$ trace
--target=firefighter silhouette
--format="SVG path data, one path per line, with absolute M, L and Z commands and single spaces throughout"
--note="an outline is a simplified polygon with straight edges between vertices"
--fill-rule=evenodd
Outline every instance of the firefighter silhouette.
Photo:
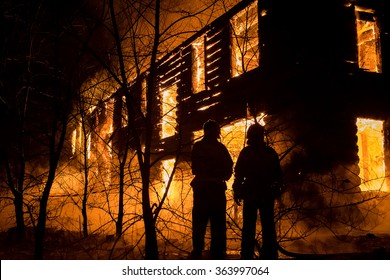
M 241 248 L 241 259 L 252 259 L 254 255 L 257 213 L 259 212 L 262 231 L 262 246 L 260 252 L 260 258 L 265 259 L 277 259 L 278 254 L 275 225 L 274 220 L 274 208 L 275 200 L 280 194 L 280 188 L 282 180 L 282 172 L 278 156 L 275 150 L 265 144 L 264 137 L 264 128 L 260 124 L 256 123 L 249 127 L 247 134 L 247 146 L 242 149 L 237 160 L 234 170 L 235 179 L 233 184 L 234 200 L 240 206 L 243 199 L 243 222 Z
M 212 259 L 223 259 L 226 254 L 226 197 L 225 192 L 227 187 L 226 182 L 232 175 L 233 162 L 227 148 L 219 141 L 220 135 L 220 127 L 214 120 L 209 120 L 203 124 L 204 135 L 202 139 L 193 145 L 191 157 L 192 165 L 192 172 L 195 176 L 191 183 L 193 191 L 192 228 L 192 232 L 193 250 L 190 256 L 194 259 L 201 259 L 204 248 L 204 240 L 208 222 L 210 221 L 211 233 L 211 238 L 210 255 Z

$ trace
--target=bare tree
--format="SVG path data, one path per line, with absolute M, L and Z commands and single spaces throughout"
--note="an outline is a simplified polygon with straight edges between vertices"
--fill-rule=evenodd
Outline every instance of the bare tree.
M 118 213 L 115 221 L 116 227 L 116 236 L 120 237 L 123 230 L 124 204 L 124 195 L 126 191 L 125 179 L 126 167 L 129 161 L 129 153 L 135 152 L 138 163 L 140 175 L 142 179 L 142 214 L 145 231 L 145 257 L 149 259 L 158 258 L 158 251 L 155 224 L 159 211 L 153 211 L 153 204 L 150 197 L 151 179 L 151 169 L 154 163 L 150 160 L 153 149 L 153 134 L 156 130 L 156 119 L 157 109 L 156 98 L 158 57 L 168 52 L 173 40 L 180 36 L 188 37 L 192 31 L 179 26 L 184 21 L 201 15 L 204 11 L 216 4 L 212 0 L 209 5 L 201 7 L 193 12 L 176 8 L 172 10 L 173 16 L 169 17 L 168 7 L 177 4 L 165 2 L 162 7 L 160 1 L 146 1 L 134 3 L 133 1 L 123 1 L 119 3 L 107 1 L 107 13 L 103 15 L 106 28 L 111 31 L 115 44 L 111 52 L 112 61 L 111 65 L 103 65 L 117 85 L 119 94 L 125 98 L 125 103 L 121 106 L 125 106 L 128 115 L 127 122 L 124 126 L 126 130 L 126 137 L 122 143 L 120 150 L 114 151 L 118 156 Z M 146 107 L 143 112 L 137 94 L 131 90 L 131 80 L 140 83 L 144 77 L 142 73 L 148 70 L 146 96 Z
M 24 214 L 23 205 L 25 205 L 23 194 L 28 182 L 26 180 L 26 165 L 31 178 L 35 178 L 35 189 L 40 191 L 38 217 L 35 234 L 35 258 L 43 258 L 44 243 L 48 205 L 51 190 L 55 181 L 57 169 L 61 158 L 62 149 L 67 135 L 67 128 L 74 95 L 84 79 L 96 69 L 84 55 L 83 46 L 70 39 L 67 31 L 70 23 L 74 23 L 73 14 L 67 14 L 65 5 L 54 6 L 44 1 L 29 3 L 22 1 L 18 3 L 6 2 L 4 16 L 10 24 L 7 30 L 6 44 L 2 46 L 4 55 L 5 67 L 2 71 L 2 79 L 5 90 L 3 99 L 9 112 L 14 111 L 18 114 L 8 115 L 10 121 L 8 125 L 17 124 L 9 129 L 10 139 L 16 140 L 2 143 L 2 160 L 5 164 L 7 184 L 14 195 L 14 202 L 16 207 L 17 227 L 22 233 L 24 225 Z M 20 45 L 21 49 L 14 50 L 15 45 Z M 19 25 L 23 28 L 18 30 Z

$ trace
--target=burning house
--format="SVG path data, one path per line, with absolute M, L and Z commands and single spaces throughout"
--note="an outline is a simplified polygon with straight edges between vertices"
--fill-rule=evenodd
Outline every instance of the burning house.
M 236 161 L 239 151 L 245 146 L 245 130 L 255 119 L 265 125 L 268 144 L 278 151 L 284 171 L 286 189 L 279 207 L 278 217 L 280 241 L 297 236 L 306 236 L 318 228 L 327 227 L 340 234 L 364 227 L 372 228 L 382 221 L 372 218 L 369 223 L 364 219 L 371 215 L 390 190 L 390 159 L 389 128 L 390 106 L 385 100 L 390 91 L 389 76 L 389 14 L 384 1 L 374 0 L 304 1 L 260 0 L 243 0 L 227 12 L 189 38 L 158 61 L 154 99 L 152 151 L 152 200 L 166 203 L 157 224 L 167 240 L 190 240 L 191 191 L 189 184 L 191 177 L 189 157 L 192 143 L 202 135 L 202 124 L 209 119 L 214 119 L 222 126 L 222 140 Z M 119 151 L 127 144 L 132 149 L 131 143 L 123 141 L 129 116 L 126 110 L 126 98 L 119 89 L 110 101 L 90 113 L 98 129 L 105 127 L 106 135 L 85 142 L 91 151 L 105 158 L 99 162 L 106 165 L 109 170 L 114 157 L 111 151 Z M 141 109 L 133 117 L 137 122 L 143 118 L 147 106 L 148 72 L 142 78 L 131 84 L 130 90 Z M 231 244 L 239 237 L 240 212 L 231 200 L 228 207 Z M 134 182 L 140 179 L 129 171 L 125 205 L 128 210 L 136 204 L 140 191 Z M 72 154 L 81 145 L 80 128 L 72 133 Z M 96 143 L 105 139 L 110 143 L 110 148 L 103 153 Z M 113 180 L 114 171 L 108 171 L 105 180 Z M 231 182 L 227 194 L 231 199 Z M 230 245 L 230 249 L 237 249 L 236 245 Z M 134 162 L 129 169 L 136 168 Z

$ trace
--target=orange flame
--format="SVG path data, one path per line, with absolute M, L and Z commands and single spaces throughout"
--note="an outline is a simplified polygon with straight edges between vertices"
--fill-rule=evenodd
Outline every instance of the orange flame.
M 377 120 L 358 118 L 356 123 L 358 128 L 358 134 L 357 132 L 359 151 L 358 153 L 359 157 L 360 176 L 362 180 L 361 189 L 364 191 L 374 191 L 372 190 L 388 191 L 388 187 L 386 183 L 385 176 L 384 147 L 383 121 Z

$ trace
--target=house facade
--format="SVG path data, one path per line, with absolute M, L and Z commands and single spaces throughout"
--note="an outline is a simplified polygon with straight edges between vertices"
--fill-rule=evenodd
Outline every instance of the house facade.
M 355 179 L 369 181 L 377 177 L 386 178 L 390 169 L 388 129 L 389 107 L 385 100 L 389 92 L 388 71 L 389 28 L 387 9 L 382 1 L 317 1 L 308 8 L 307 1 L 248 1 L 244 0 L 218 19 L 201 30 L 159 61 L 157 99 L 160 111 L 156 120 L 156 141 L 160 142 L 159 151 L 174 152 L 179 137 L 184 149 L 187 153 L 206 119 L 213 118 L 229 131 L 228 126 L 245 120 L 262 119 L 267 125 L 269 140 L 277 147 L 287 169 L 293 172 L 320 174 L 325 173 L 341 165 L 356 166 L 353 172 L 360 175 Z M 376 189 L 389 191 L 387 180 Z M 138 85 L 140 100 L 147 85 Z
M 158 61 L 157 86 L 155 92 L 156 107 L 152 155 L 157 167 L 152 174 L 156 182 L 154 199 L 160 202 L 168 183 L 172 180 L 167 202 L 173 209 L 163 221 L 165 230 L 176 228 L 169 236 L 175 240 L 185 235 L 190 244 L 191 192 L 189 184 L 192 177 L 189 158 L 192 144 L 202 136 L 202 124 L 209 119 L 214 119 L 221 125 L 222 141 L 228 148 L 234 160 L 245 144 L 245 130 L 255 120 L 265 125 L 267 142 L 277 150 L 284 170 L 286 191 L 279 205 L 278 219 L 280 240 L 298 235 L 303 236 L 314 228 L 331 224 L 340 229 L 340 233 L 365 226 L 373 228 L 382 222 L 376 218 L 369 222 L 364 221 L 368 212 L 377 214 L 387 209 L 372 210 L 383 201 L 390 190 L 390 156 L 389 130 L 390 104 L 386 101 L 390 91 L 389 67 L 390 63 L 389 11 L 383 0 L 288 1 L 280 0 L 243 0 L 226 13 L 199 31 Z M 106 104 L 96 118 L 96 122 L 109 127 L 109 134 L 123 135 L 126 126 L 125 99 L 118 90 L 113 101 Z M 239 239 L 240 209 L 232 202 L 231 181 L 227 193 L 229 200 L 227 214 L 238 225 L 230 227 L 230 240 Z M 141 115 L 145 113 L 147 81 L 146 77 L 131 85 L 131 92 L 136 93 Z M 123 143 L 118 136 L 113 144 L 119 150 Z M 110 161 L 110 155 L 106 152 L 105 162 Z M 76 147 L 77 134 L 71 147 Z M 304 225 L 297 231 L 298 222 Z M 179 209 L 183 215 L 177 215 Z

